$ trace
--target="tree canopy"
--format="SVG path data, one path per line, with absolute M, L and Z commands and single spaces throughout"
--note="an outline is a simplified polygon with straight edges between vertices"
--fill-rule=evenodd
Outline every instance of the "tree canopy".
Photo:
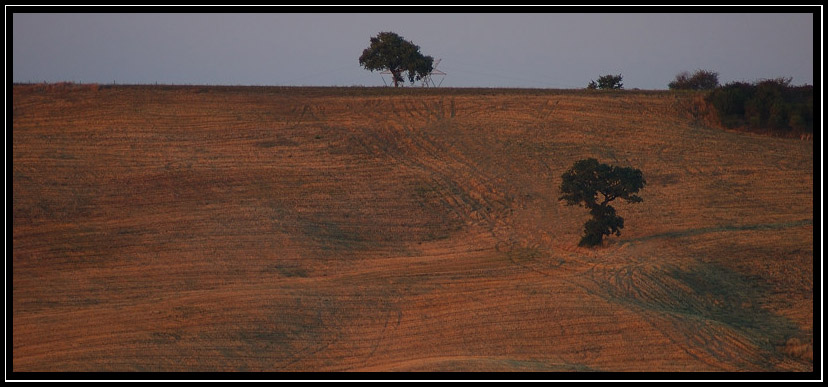
M 364 50 L 359 59 L 359 64 L 366 69 L 372 71 L 388 70 L 392 74 L 394 86 L 398 87 L 400 83 L 404 82 L 403 73 L 407 73 L 407 77 L 412 84 L 415 80 L 420 80 L 433 70 L 433 57 L 424 55 L 420 51 L 420 47 L 405 39 L 393 32 L 380 32 L 377 36 L 370 39 L 370 46 Z
M 636 194 L 646 183 L 642 171 L 629 167 L 618 167 L 600 163 L 594 157 L 575 162 L 572 167 L 563 174 L 560 189 L 562 193 L 558 200 L 564 200 L 569 205 L 580 205 L 589 209 L 593 218 L 585 224 L 585 234 L 579 244 L 583 246 L 595 246 L 602 242 L 603 236 L 613 234 L 620 235 L 620 231 L 624 226 L 624 219 L 617 215 L 615 209 L 608 204 L 615 199 L 623 199 L 631 203 L 637 203 L 644 200 Z

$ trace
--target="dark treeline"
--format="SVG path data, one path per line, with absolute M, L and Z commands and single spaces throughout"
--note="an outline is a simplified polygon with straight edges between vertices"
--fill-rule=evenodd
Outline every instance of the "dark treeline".
M 741 82 L 732 82 L 712 90 L 706 99 L 716 110 L 723 125 L 729 128 L 745 127 L 790 132 L 800 132 L 813 133 L 814 117 L 813 108 L 814 90 L 813 86 L 790 86 L 791 78 L 778 78 L 751 83 Z

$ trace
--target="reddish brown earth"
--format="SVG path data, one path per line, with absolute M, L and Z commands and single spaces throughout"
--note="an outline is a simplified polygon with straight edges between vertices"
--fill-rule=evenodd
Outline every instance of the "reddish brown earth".
M 813 142 L 713 129 L 688 113 L 693 94 L 661 92 L 606 92 L 472 89 L 408 90 L 346 88 L 67 86 L 18 85 L 13 88 L 13 203 L 11 345 L 14 371 L 812 371 L 814 315 Z M 588 211 L 558 201 L 561 174 L 575 161 L 589 157 L 642 170 L 648 183 L 638 204 L 617 203 L 627 228 L 598 249 L 577 248 Z

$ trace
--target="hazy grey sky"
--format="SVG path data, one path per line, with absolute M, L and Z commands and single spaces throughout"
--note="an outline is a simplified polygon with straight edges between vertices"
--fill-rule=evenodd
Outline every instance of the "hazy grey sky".
M 388 14 L 278 14 L 13 14 L 12 58 L 14 82 L 146 83 L 185 84 L 346 86 L 382 86 L 381 74 L 361 69 L 357 59 L 372 37 L 382 31 L 393 31 L 420 46 L 423 53 L 443 60 L 437 68 L 447 73 L 442 86 L 457 87 L 505 87 L 584 88 L 591 79 L 606 74 L 622 74 L 625 88 L 665 89 L 678 72 L 705 69 L 719 72 L 721 83 L 791 76 L 794 84 L 813 84 L 814 58 L 814 24 L 812 14 L 717 14 L 655 14 L 651 13 L 597 14 L 551 13 L 538 14 L 500 13 Z

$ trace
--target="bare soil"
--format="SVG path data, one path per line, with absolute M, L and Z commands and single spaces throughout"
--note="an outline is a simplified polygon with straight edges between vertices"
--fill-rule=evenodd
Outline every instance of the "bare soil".
M 720 130 L 692 115 L 693 95 L 667 92 L 462 89 L 396 90 L 381 88 L 330 88 L 17 85 L 13 87 L 12 168 L 12 371 L 813 371 L 814 314 L 813 142 Z M 627 227 L 596 250 L 577 247 L 588 212 L 558 201 L 561 174 L 577 160 L 589 157 L 642 170 L 648 183 L 641 193 L 644 203 L 615 205 Z

